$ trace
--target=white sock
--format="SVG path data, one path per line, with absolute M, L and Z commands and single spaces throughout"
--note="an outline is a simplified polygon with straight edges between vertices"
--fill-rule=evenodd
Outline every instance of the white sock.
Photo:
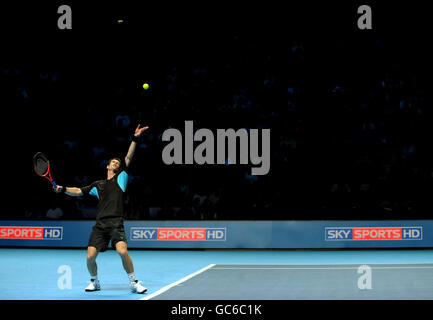
M 134 272 L 132 273 L 127 274 L 130 281 L 131 282 L 135 282 L 137 280 L 135 276 L 135 273 Z
M 97 275 L 95 276 L 91 276 L 90 280 L 91 278 L 91 280 L 98 281 L 98 276 Z

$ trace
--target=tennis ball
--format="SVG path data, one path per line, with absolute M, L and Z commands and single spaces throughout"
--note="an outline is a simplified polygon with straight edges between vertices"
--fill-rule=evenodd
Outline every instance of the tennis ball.
M 149 88 L 149 84 L 148 83 L 144 83 L 143 85 L 143 89 L 146 90 L 150 89 Z

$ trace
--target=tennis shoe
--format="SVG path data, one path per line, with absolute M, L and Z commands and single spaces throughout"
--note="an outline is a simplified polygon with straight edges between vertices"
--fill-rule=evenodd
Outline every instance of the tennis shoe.
M 99 291 L 100 289 L 100 285 L 99 280 L 94 280 L 92 279 L 89 284 L 85 289 L 86 293 L 87 292 Z
M 147 288 L 142 285 L 142 281 L 138 281 L 137 280 L 130 282 L 130 287 L 132 292 L 135 293 L 142 294 L 146 292 L 147 290 Z

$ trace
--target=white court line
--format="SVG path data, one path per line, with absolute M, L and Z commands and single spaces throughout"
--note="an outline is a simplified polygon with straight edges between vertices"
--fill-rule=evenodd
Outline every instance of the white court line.
M 207 266 L 183 278 L 160 289 L 146 297 L 139 299 L 142 300 L 148 300 L 165 292 L 171 288 L 182 283 L 191 278 L 215 266 L 215 264 L 211 264 Z

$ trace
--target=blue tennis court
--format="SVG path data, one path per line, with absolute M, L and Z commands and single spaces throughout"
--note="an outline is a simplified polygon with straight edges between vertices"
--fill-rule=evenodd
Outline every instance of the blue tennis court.
M 270 299 L 327 299 L 395 299 L 416 300 L 433 299 L 433 250 L 265 250 L 138 250 L 130 249 L 137 277 L 149 289 L 145 295 L 130 293 L 128 285 L 128 279 L 117 253 L 113 249 L 98 255 L 98 274 L 101 284 L 101 292 L 84 292 L 89 279 L 86 265 L 86 249 L 46 249 L 2 248 L 0 252 L 0 299 L 5 300 L 160 300 L 213 300 L 230 299 L 234 300 L 251 299 L 265 300 Z

